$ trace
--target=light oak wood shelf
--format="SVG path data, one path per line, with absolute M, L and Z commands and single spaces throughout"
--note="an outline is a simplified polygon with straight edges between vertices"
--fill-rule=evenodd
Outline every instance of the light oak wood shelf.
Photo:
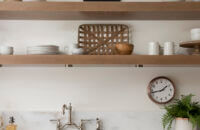
M 0 64 L 125 64 L 129 65 L 133 64 L 150 65 L 200 65 L 200 56 L 186 56 L 182 55 L 166 56 L 159 56 L 139 55 L 1 55 L 0 58 Z
M 25 20 L 200 20 L 200 2 L 0 2 L 0 19 Z

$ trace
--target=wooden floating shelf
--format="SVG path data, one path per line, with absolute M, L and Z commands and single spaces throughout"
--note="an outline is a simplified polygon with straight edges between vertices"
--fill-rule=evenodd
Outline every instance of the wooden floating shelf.
M 183 55 L 165 56 L 159 56 L 139 55 L 1 55 L 0 58 L 0 64 L 125 64 L 132 64 L 151 65 L 200 65 L 200 56 L 187 56 Z
M 200 20 L 200 2 L 0 2 L 0 19 L 23 20 Z

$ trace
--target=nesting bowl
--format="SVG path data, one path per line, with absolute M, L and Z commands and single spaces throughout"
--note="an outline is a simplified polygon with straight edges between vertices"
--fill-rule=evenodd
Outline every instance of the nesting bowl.
M 123 43 L 117 43 L 115 46 L 117 51 L 119 55 L 131 55 L 133 51 L 134 47 L 134 45 L 133 44 Z

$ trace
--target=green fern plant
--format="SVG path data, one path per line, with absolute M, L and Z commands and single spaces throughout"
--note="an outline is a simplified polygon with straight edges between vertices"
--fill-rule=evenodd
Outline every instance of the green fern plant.
M 175 101 L 174 103 L 167 106 L 165 106 L 166 113 L 163 115 L 162 120 L 164 130 L 166 128 L 168 129 L 166 130 L 171 130 L 172 124 L 175 119 L 179 117 L 180 118 L 188 118 L 191 123 L 192 123 L 194 129 L 195 125 L 196 126 L 200 127 L 200 104 L 197 102 L 192 102 L 192 97 L 195 96 L 191 94 L 189 95 L 185 95 L 187 96 L 182 95 L 181 99 L 175 99 Z

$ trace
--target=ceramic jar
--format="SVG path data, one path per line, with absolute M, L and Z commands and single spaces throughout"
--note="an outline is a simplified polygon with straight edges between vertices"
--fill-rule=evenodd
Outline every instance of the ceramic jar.
M 150 42 L 149 45 L 149 49 L 148 47 L 149 51 L 148 50 L 149 53 L 147 54 L 152 55 L 159 55 L 160 53 L 160 47 L 158 42 Z
M 175 51 L 174 53 L 174 42 L 165 42 L 164 45 L 164 53 L 162 54 L 167 55 L 174 55 Z
M 165 42 L 163 48 L 163 55 L 173 55 L 177 53 L 178 53 L 179 49 L 179 44 L 177 44 L 173 42 L 172 42 L 168 41 L 170 42 Z

